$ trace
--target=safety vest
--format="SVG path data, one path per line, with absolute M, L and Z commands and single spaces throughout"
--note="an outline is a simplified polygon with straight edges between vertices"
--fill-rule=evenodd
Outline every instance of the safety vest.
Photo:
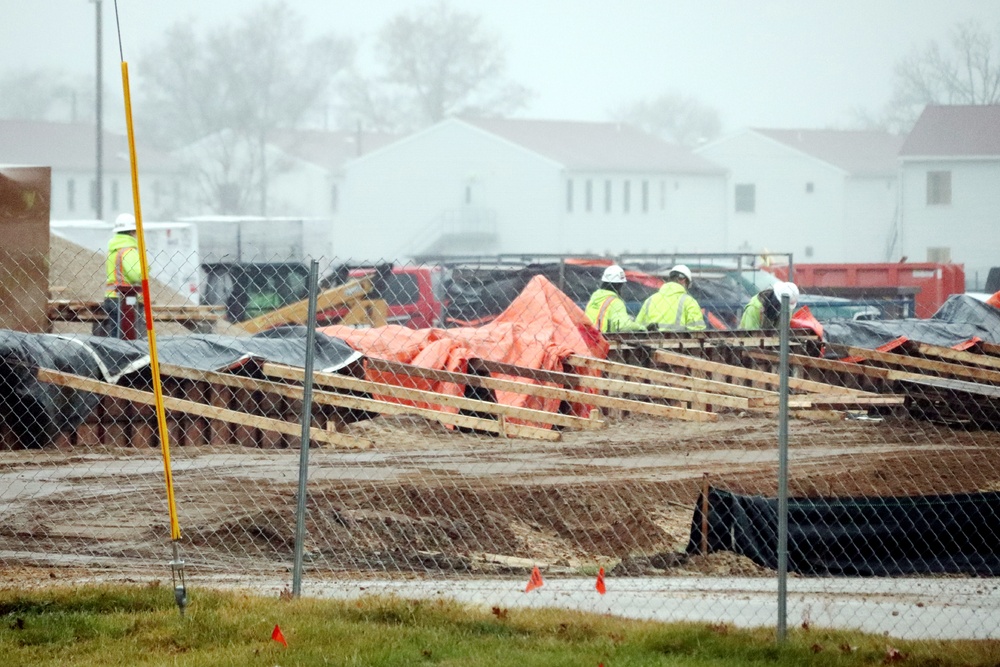
M 113 237 L 109 244 L 109 253 L 106 263 L 106 298 L 117 298 L 120 288 L 136 286 L 141 283 L 141 269 L 139 265 L 137 242 L 134 238 L 123 234 L 118 234 Z M 135 251 L 135 256 L 129 256 L 130 251 Z
M 665 284 L 645 301 L 636 320 L 639 325 L 656 324 L 660 329 L 670 331 L 702 330 L 706 328 L 700 307 L 695 299 L 689 295 L 683 287 L 677 283 L 670 282 Z

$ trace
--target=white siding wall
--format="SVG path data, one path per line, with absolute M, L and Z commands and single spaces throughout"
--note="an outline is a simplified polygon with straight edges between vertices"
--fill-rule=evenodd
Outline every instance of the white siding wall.
M 1000 160 L 940 160 L 936 161 L 908 161 L 903 163 L 901 190 L 903 253 L 912 261 L 925 261 L 928 247 L 950 247 L 951 261 L 965 265 L 967 288 L 983 287 L 989 267 L 1000 266 Z M 928 171 L 951 171 L 951 205 L 928 205 L 927 200 L 927 175 Z
M 699 150 L 699 154 L 729 169 L 727 250 L 793 252 L 797 261 L 827 262 L 852 261 L 853 250 L 844 239 L 843 229 L 847 206 L 845 198 L 845 172 L 754 132 L 749 131 Z M 755 188 L 755 212 L 735 212 L 734 187 L 739 184 L 753 184 Z M 812 183 L 812 192 L 807 191 L 808 183 Z
M 93 170 L 58 170 L 53 167 L 51 187 L 50 217 L 57 220 L 80 219 L 93 219 L 97 214 L 91 198 L 91 190 L 95 177 Z M 175 183 L 179 177 L 168 173 L 140 172 L 141 197 L 144 219 L 161 219 L 174 216 L 183 211 L 183 199 L 186 190 L 181 186 L 181 206 L 175 205 Z M 106 172 L 102 178 L 104 220 L 113 220 L 120 212 L 133 212 L 131 173 L 126 172 Z M 74 193 L 71 208 L 69 192 L 72 180 Z M 117 199 L 114 191 L 117 186 Z
M 335 226 L 336 254 L 366 261 L 401 258 L 422 252 L 442 232 L 442 215 L 448 211 L 459 211 L 464 207 L 495 212 L 499 244 L 482 252 L 546 252 L 557 247 L 563 234 L 573 231 L 561 229 L 561 213 L 565 207 L 565 185 L 559 166 L 478 130 L 457 122 L 446 122 L 346 165 L 341 212 Z M 473 201 L 465 204 L 467 187 Z
M 650 173 L 575 172 L 508 142 L 456 121 L 444 123 L 347 165 L 343 188 L 342 207 L 335 234 L 341 248 L 338 253 L 368 260 L 420 253 L 439 231 L 442 212 L 465 207 L 466 187 L 470 188 L 473 208 L 495 211 L 499 244 L 481 251 L 485 253 L 590 253 L 677 250 L 721 250 L 724 221 L 725 176 L 678 176 Z M 605 209 L 605 182 L 611 182 L 610 212 Z M 586 210 L 586 182 L 592 182 L 591 208 Z M 625 182 L 630 183 L 629 211 L 624 210 Z M 643 181 L 649 186 L 647 210 L 643 210 Z M 666 197 L 661 207 L 660 182 L 666 183 Z M 570 211 L 567 187 L 572 182 L 572 207 Z
M 565 177 L 573 180 L 574 203 L 572 212 L 565 210 L 565 184 L 562 228 L 571 231 L 563 237 L 562 246 L 545 252 L 605 253 L 638 252 L 722 252 L 724 245 L 725 202 L 725 175 L 680 175 L 657 173 L 586 173 L 574 172 Z M 592 185 L 592 206 L 588 212 L 586 194 L 588 180 Z M 610 211 L 606 199 L 606 187 L 609 182 L 611 186 Z M 625 208 L 625 183 L 629 184 L 629 206 Z M 647 184 L 648 193 L 644 207 L 643 183 Z
M 296 216 L 330 218 L 334 215 L 332 189 L 336 178 L 324 168 L 311 163 L 289 158 L 281 153 L 273 152 L 274 169 L 268 186 L 268 214 L 276 216 Z
M 887 256 L 887 248 L 891 231 L 897 214 L 898 202 L 897 177 L 849 177 L 846 182 L 846 210 L 842 232 L 841 244 L 844 255 L 839 261 L 850 262 L 880 262 L 898 260 L 899 256 Z

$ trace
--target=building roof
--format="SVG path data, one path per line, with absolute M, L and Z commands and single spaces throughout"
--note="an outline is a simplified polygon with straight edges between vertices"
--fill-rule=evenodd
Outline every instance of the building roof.
M 901 151 L 901 156 L 938 156 L 961 157 L 1000 156 L 1000 105 L 962 105 L 946 106 L 928 105 L 919 118 Z
M 269 132 L 270 143 L 287 154 L 322 167 L 330 171 L 337 172 L 349 160 L 377 149 L 394 141 L 397 136 L 381 133 L 313 130 L 299 130 L 283 129 Z
M 883 131 L 863 130 L 754 129 L 753 131 L 835 166 L 853 175 L 864 176 L 887 175 L 895 174 L 898 168 L 898 154 L 906 138 Z
M 67 123 L 27 120 L 0 120 L 0 163 L 47 166 L 57 170 L 92 170 L 96 168 L 96 126 L 91 123 Z M 105 130 L 103 134 L 103 165 L 105 170 L 111 172 L 126 172 L 130 171 L 128 143 L 126 136 Z M 137 138 L 137 158 L 140 170 L 171 171 L 177 169 L 177 165 L 167 154 L 142 146 L 141 140 Z
M 475 119 L 463 118 L 462 121 L 514 143 L 574 170 L 627 171 L 650 171 L 674 173 L 723 174 L 725 169 L 681 146 L 667 142 L 627 124 L 544 120 L 502 119 Z

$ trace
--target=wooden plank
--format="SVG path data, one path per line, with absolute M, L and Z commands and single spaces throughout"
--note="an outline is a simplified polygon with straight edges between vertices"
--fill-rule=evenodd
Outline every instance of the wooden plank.
M 858 396 L 850 397 L 844 395 L 829 395 L 802 394 L 789 397 L 789 408 L 806 409 L 817 408 L 843 410 L 868 407 L 903 405 L 907 397 L 894 395 Z
M 996 400 L 1000 400 L 1000 387 L 958 380 L 908 374 L 908 377 L 900 377 L 899 381 L 905 385 L 910 384 L 958 393 L 964 393 Z
M 370 369 L 379 371 L 485 388 L 566 401 L 579 404 L 621 410 L 670 418 L 693 421 L 716 421 L 719 417 L 713 413 L 608 396 L 496 378 L 431 369 L 369 357 L 367 362 Z
M 865 376 L 882 380 L 888 379 L 889 370 L 880 368 L 853 363 L 804 355 L 790 354 L 789 359 L 790 365 Z M 770 362 L 776 364 L 780 363 L 780 357 L 779 353 L 768 351 L 756 350 L 744 352 L 747 356 L 753 359 Z
M 720 394 L 619 380 L 522 367 L 516 365 L 480 359 L 469 359 L 470 366 L 490 372 L 565 385 L 569 388 L 582 387 L 602 391 L 620 393 L 709 405 L 726 407 L 745 410 L 752 406 L 749 399 Z
M 967 364 L 996 370 L 1000 370 L 1000 358 L 993 357 L 988 355 L 956 350 L 952 348 L 908 340 L 901 346 L 911 355 L 917 354 L 927 357 L 933 357 L 961 364 Z
M 250 333 L 256 333 L 275 326 L 286 324 L 304 324 L 308 317 L 308 300 L 305 299 L 264 314 L 252 319 L 239 323 L 244 330 Z M 369 292 L 372 288 L 372 282 L 370 278 L 362 277 L 323 291 L 317 297 L 317 311 L 349 305 Z
M 748 380 L 757 381 L 769 386 L 779 387 L 779 374 L 759 371 L 738 366 L 694 358 L 690 356 L 662 350 L 657 350 L 654 354 L 654 358 L 657 362 L 675 366 L 679 366 L 694 370 L 719 373 L 720 375 Z M 833 393 L 854 395 L 860 393 L 854 390 L 824 383 L 798 378 L 788 378 L 789 389 L 814 393 L 826 394 Z
M 1000 371 L 964 366 L 957 364 L 893 353 L 883 352 L 863 348 L 839 345 L 832 346 L 836 353 L 846 357 L 859 357 L 867 361 L 892 366 L 897 366 L 906 369 L 918 369 L 964 380 L 1000 384 Z
M 983 354 L 1000 357 L 1000 345 L 984 341 L 980 341 L 975 345 Z
M 563 361 L 572 366 L 597 370 L 606 374 L 635 379 L 647 380 L 651 382 L 717 394 L 725 394 L 747 398 L 756 398 L 777 395 L 776 392 L 711 380 L 701 379 L 661 370 L 578 355 L 571 355 Z
M 238 424 L 247 424 L 259 429 L 291 434 L 302 434 L 300 425 L 227 409 L 213 407 L 174 397 L 163 396 L 163 404 L 166 409 L 206 418 L 222 420 Z M 37 379 L 41 382 L 59 385 L 148 405 L 155 405 L 154 393 L 107 383 L 102 381 L 48 369 L 40 368 L 37 372 Z M 354 448 L 369 448 L 372 443 L 363 439 L 330 432 L 321 429 L 310 428 L 310 437 L 313 441 Z
M 554 425 L 577 430 L 590 430 L 603 428 L 606 424 L 600 419 L 590 419 L 538 410 L 513 406 L 395 385 L 369 381 L 334 373 L 317 373 L 313 377 L 314 384 L 341 389 L 362 391 L 377 395 L 425 403 L 430 405 L 445 406 L 482 413 L 501 415 L 525 421 Z M 261 369 L 267 375 L 300 382 L 304 380 L 304 369 L 271 363 L 265 363 Z
M 365 398 L 314 390 L 313 403 L 378 413 L 416 415 L 445 424 L 500 434 L 539 440 L 560 441 L 560 433 L 548 429 L 509 423 L 504 428 L 495 420 L 456 414 L 436 410 Z M 200 380 L 255 391 L 272 393 L 295 399 L 302 399 L 304 389 L 299 386 L 209 371 L 205 371 L 161 363 L 161 373 L 168 376 Z

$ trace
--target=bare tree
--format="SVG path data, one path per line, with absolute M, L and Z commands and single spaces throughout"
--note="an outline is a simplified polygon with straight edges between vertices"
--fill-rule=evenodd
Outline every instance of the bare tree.
M 402 13 L 389 21 L 380 31 L 375 52 L 380 71 L 377 77 L 368 79 L 356 75 L 345 95 L 346 112 L 376 129 L 397 131 L 428 125 L 452 115 L 503 116 L 524 107 L 531 95 L 529 89 L 505 79 L 506 63 L 505 54 L 499 38 L 483 26 L 481 16 L 459 11 L 443 0 L 423 10 Z
M 909 131 L 927 104 L 963 104 L 980 105 L 1000 103 L 1000 28 L 992 34 L 979 23 L 968 21 L 954 26 L 948 43 L 943 46 L 933 41 L 913 51 L 897 63 L 895 68 L 893 94 L 880 122 L 881 126 L 894 131 Z
M 353 44 L 330 35 L 310 41 L 305 38 L 302 19 L 284 2 L 271 2 L 257 6 L 234 25 L 224 25 L 201 35 L 187 22 L 174 25 L 163 40 L 144 57 L 141 64 L 141 117 L 152 140 L 165 149 L 175 149 L 200 141 L 198 149 L 187 153 L 199 157 L 198 169 L 218 172 L 201 179 L 203 183 L 223 184 L 206 189 L 218 211 L 244 212 L 254 206 L 261 215 L 267 214 L 270 164 L 266 147 L 269 133 L 280 127 L 295 127 L 311 112 L 323 109 L 336 76 L 346 70 L 353 57 Z M 236 159 L 254 159 L 253 169 L 236 166 Z M 229 176 L 238 172 L 242 180 L 234 181 Z M 202 140 L 226 132 L 215 140 Z
M 27 120 L 40 120 L 65 122 L 94 121 L 94 86 L 92 77 L 71 77 L 62 71 L 47 69 L 34 69 L 30 70 L 12 69 L 0 74 L 0 118 Z
M 612 114 L 615 120 L 628 123 L 664 139 L 689 147 L 693 147 L 717 137 L 721 130 L 721 121 L 717 111 L 693 98 L 674 93 L 668 93 L 651 100 L 642 100 L 631 104 Z

